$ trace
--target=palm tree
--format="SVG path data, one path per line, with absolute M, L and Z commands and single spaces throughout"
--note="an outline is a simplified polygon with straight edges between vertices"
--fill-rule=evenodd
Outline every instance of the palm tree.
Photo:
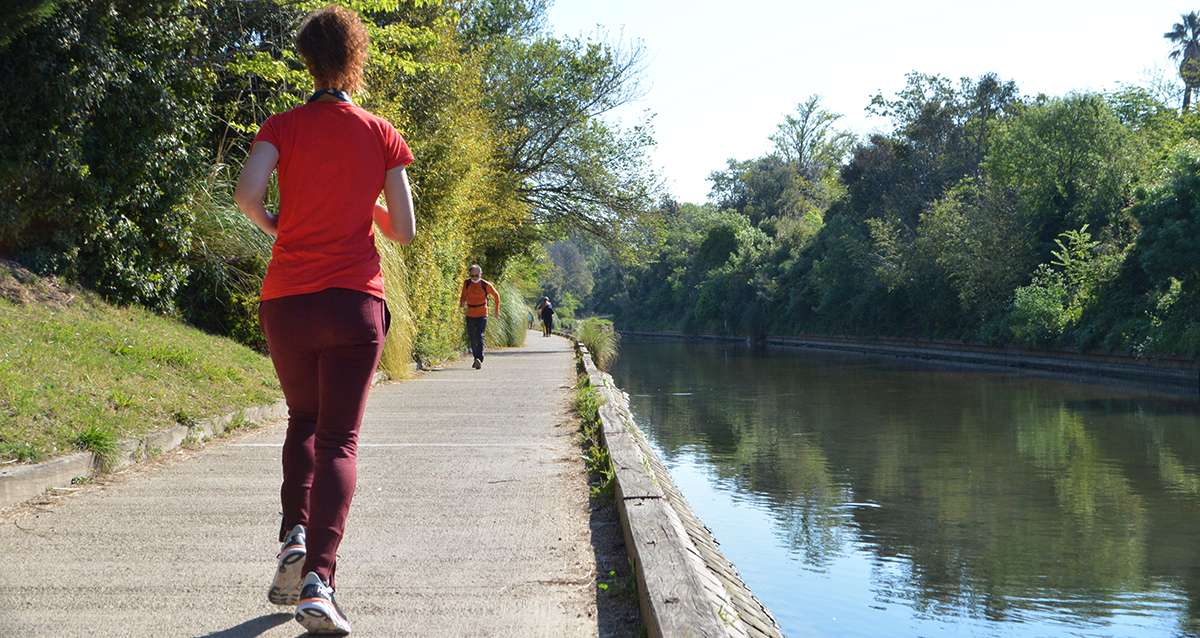
M 1174 24 L 1172 30 L 1164 34 L 1164 38 L 1170 40 L 1174 46 L 1170 54 L 1171 60 L 1181 60 L 1179 70 L 1180 75 L 1185 85 L 1182 110 L 1186 111 L 1190 104 L 1192 91 L 1200 85 L 1200 14 L 1194 11 L 1181 16 L 1182 21 Z

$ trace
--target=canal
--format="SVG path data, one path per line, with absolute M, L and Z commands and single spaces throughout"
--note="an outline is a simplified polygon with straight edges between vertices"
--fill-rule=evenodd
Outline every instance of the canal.
M 787 636 L 1200 636 L 1200 407 L 1194 399 L 1152 396 L 1140 391 L 1003 372 L 943 368 L 864 356 L 752 350 L 735 345 L 626 340 L 612 372 L 618 385 L 630 394 L 634 414 L 696 513 L 709 526 L 750 587 L 776 615 Z

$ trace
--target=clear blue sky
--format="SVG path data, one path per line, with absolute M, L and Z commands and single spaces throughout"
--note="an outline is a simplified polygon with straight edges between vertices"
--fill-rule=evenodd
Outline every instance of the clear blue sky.
M 708 192 L 707 174 L 724 166 L 726 158 L 748 159 L 766 152 L 776 124 L 808 94 L 822 94 L 827 108 L 843 114 L 845 127 L 860 134 L 886 126 L 863 112 L 872 94 L 899 90 L 908 71 L 972 77 L 991 71 L 1016 82 L 1024 94 L 1061 94 L 1076 90 L 1107 90 L 1121 83 L 1144 83 L 1152 73 L 1174 73 L 1166 57 L 1170 44 L 1160 36 L 1186 11 L 1200 8 L 1200 0 L 1193 4 L 1163 0 L 1011 0 L 1002 3 L 971 0 L 743 0 L 556 0 L 550 11 L 551 29 L 566 36 L 605 33 L 608 40 L 639 41 L 647 50 L 642 99 L 620 116 L 627 119 L 646 109 L 653 112 L 658 146 L 654 155 L 672 193 L 683 201 L 703 201 Z

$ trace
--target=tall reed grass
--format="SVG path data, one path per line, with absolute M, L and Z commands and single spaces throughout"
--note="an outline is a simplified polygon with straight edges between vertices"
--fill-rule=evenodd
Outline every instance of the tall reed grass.
M 246 345 L 264 350 L 266 346 L 257 318 L 259 288 L 271 254 L 272 240 L 255 226 L 237 209 L 232 197 L 236 182 L 236 172 L 232 167 L 219 163 L 214 165 L 186 203 L 193 215 L 191 250 L 186 260 L 190 273 L 178 293 L 176 303 L 181 314 L 188 322 L 207 331 L 228 336 Z
M 485 343 L 490 347 L 516 347 L 524 345 L 529 326 L 531 313 L 518 288 L 510 283 L 501 283 L 497 287 L 502 300 L 500 318 L 490 318 L 485 333 Z
M 599 368 L 607 370 L 618 354 L 620 338 L 611 320 L 593 317 L 575 321 L 573 334 L 588 348 L 595 363 Z
M 411 373 L 413 360 L 413 351 L 417 328 L 409 298 L 410 283 L 409 278 L 410 272 L 401 246 L 377 234 L 376 242 L 384 275 L 386 300 L 391 314 L 391 322 L 380 363 L 380 368 L 392 378 L 397 379 L 408 377 Z

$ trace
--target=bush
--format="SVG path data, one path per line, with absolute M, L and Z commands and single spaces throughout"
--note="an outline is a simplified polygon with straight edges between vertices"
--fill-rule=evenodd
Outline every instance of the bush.
M 201 141 L 209 113 L 205 66 L 195 59 L 207 36 L 193 16 L 194 4 L 174 1 L 71 0 L 60 3 L 0 49 L 0 85 L 20 88 L 0 103 L 0 137 L 6 142 L 0 163 L 0 254 L 12 256 L 39 272 L 62 274 L 120 302 L 134 302 L 158 309 L 170 308 L 189 271 L 184 261 L 190 251 L 192 217 L 184 201 L 202 173 L 207 154 Z
M 1015 339 L 1028 345 L 1046 346 L 1054 344 L 1069 328 L 1074 329 L 1079 323 L 1084 311 L 1096 302 L 1099 292 L 1117 276 L 1124 260 L 1124 252 L 1101 252 L 1101 242 L 1092 240 L 1086 224 L 1080 229 L 1061 233 L 1055 242 L 1058 249 L 1051 252 L 1054 258 L 1050 264 L 1039 265 L 1030 284 L 1015 291 L 1010 323 Z
M 485 335 L 485 341 L 489 347 L 517 347 L 524 344 L 529 327 L 530 310 L 524 302 L 518 289 L 511 284 L 503 283 L 498 285 L 498 291 L 502 300 L 500 316 L 489 319 Z
M 207 177 L 189 200 L 188 207 L 194 220 L 192 249 L 187 261 L 189 272 L 185 283 L 179 292 L 177 304 L 182 315 L 189 323 L 212 333 L 229 336 L 246 345 L 265 352 L 266 344 L 257 315 L 260 285 L 271 255 L 272 240 L 244 216 L 233 203 L 232 194 L 237 181 L 234 169 L 219 163 L 211 169 Z
M 1010 315 L 1010 329 L 1015 340 L 1023 344 L 1033 346 L 1047 346 L 1053 344 L 1062 334 L 1068 322 L 1068 295 L 1065 276 L 1043 264 L 1036 272 L 1031 283 L 1016 290 Z
M 414 340 L 418 328 L 413 316 L 412 306 L 409 301 L 411 290 L 409 279 L 408 265 L 401 246 L 377 234 L 376 244 L 381 260 L 381 266 L 384 274 L 386 302 L 391 315 L 391 322 L 379 367 L 393 379 L 405 378 L 410 374 L 414 360 Z
M 614 327 L 612 321 L 595 317 L 590 317 L 576 322 L 574 334 L 588 349 L 596 365 L 602 369 L 608 369 L 617 356 L 619 348 L 619 336 Z

